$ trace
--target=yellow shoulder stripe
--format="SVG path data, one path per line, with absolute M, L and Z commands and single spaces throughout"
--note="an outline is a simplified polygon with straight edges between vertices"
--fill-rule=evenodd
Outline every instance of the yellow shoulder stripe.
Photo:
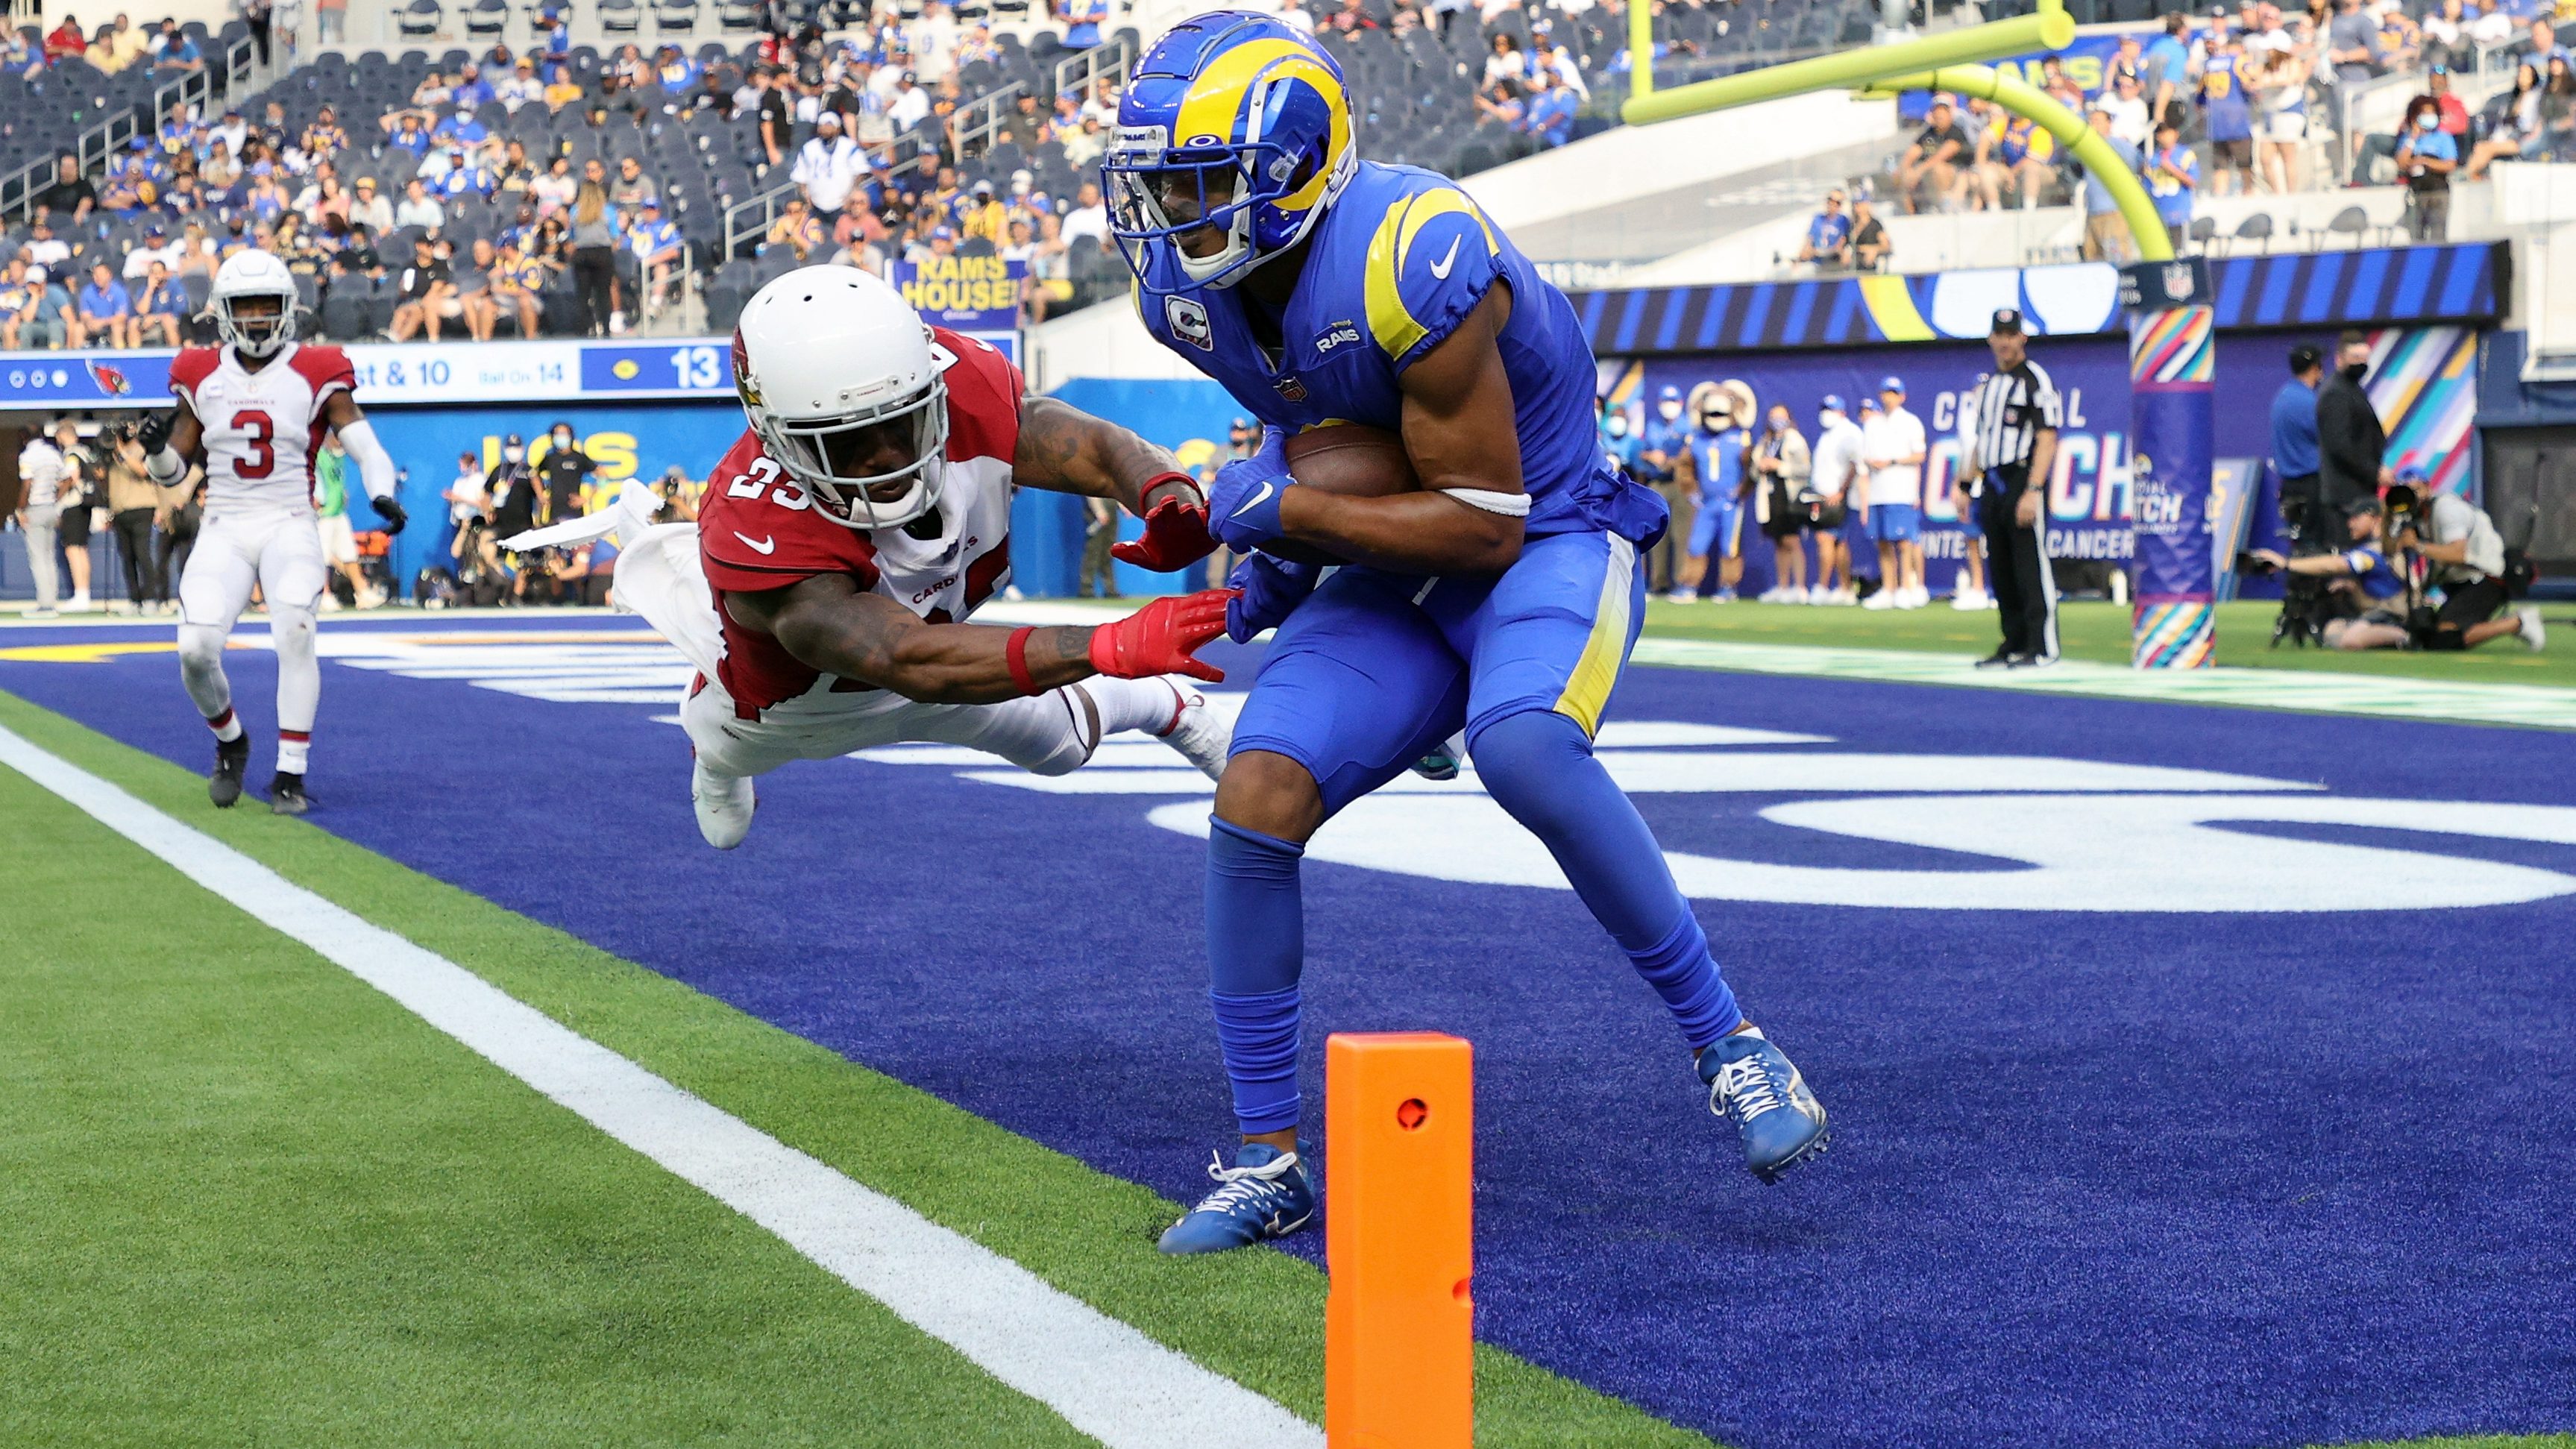
M 1424 225 L 1443 214 L 1458 212 L 1474 218 L 1484 235 L 1489 255 L 1498 249 L 1491 224 L 1463 194 L 1448 187 L 1403 197 L 1389 207 L 1371 241 L 1364 262 L 1366 311 L 1373 337 L 1390 359 L 1402 359 L 1427 333 L 1428 327 L 1412 315 L 1400 292 L 1404 263 L 1414 238 Z

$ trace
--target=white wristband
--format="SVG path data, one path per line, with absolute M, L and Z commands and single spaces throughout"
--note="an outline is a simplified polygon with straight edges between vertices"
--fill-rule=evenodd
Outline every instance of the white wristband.
M 1497 490 L 1462 488 L 1450 488 L 1437 491 L 1472 508 L 1502 516 L 1526 517 L 1530 511 L 1531 499 L 1526 493 L 1508 493 Z
M 178 482 L 187 472 L 187 462 L 175 449 L 165 443 L 161 449 L 147 458 L 147 472 L 155 482 L 164 486 Z

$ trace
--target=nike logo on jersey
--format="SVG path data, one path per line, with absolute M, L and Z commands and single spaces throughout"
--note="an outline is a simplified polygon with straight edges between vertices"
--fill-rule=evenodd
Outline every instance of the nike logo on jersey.
M 735 536 L 753 550 L 765 556 L 774 553 L 775 547 L 774 536 L 755 540 L 737 531 Z
M 1431 265 L 1430 270 L 1435 280 L 1445 280 L 1454 268 L 1454 264 L 1463 239 L 1463 235 L 1454 236 L 1450 247 L 1441 259 Z
M 1231 516 L 1239 518 L 1268 499 L 1274 490 L 1274 484 L 1266 479 L 1260 486 L 1259 490 L 1238 507 Z

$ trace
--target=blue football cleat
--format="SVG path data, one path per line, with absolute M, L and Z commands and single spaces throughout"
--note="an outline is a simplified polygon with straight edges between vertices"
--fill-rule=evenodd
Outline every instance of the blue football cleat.
M 1208 1172 L 1221 1185 L 1162 1234 L 1158 1245 L 1165 1254 L 1197 1254 L 1221 1252 L 1292 1234 L 1310 1223 L 1316 1209 L 1316 1196 L 1295 1152 L 1283 1153 L 1266 1144 L 1246 1143 L 1239 1149 L 1234 1168 L 1224 1167 L 1221 1155 L 1213 1155 Z
M 1710 1111 L 1737 1123 L 1748 1169 L 1765 1184 L 1775 1183 L 1783 1173 L 1823 1153 L 1829 1136 L 1826 1112 L 1794 1066 L 1757 1028 L 1730 1035 L 1700 1053 L 1696 1063 L 1699 1079 L 1710 1088 Z

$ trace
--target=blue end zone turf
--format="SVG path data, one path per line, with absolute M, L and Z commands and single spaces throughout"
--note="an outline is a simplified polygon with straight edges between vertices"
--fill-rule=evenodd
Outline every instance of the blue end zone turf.
M 1567 892 L 1408 874 L 1461 867 L 1404 836 L 1406 812 L 1485 808 L 1473 794 L 1397 796 L 1341 853 L 1393 852 L 1386 869 L 1309 860 L 1308 1089 L 1328 1030 L 1438 1028 L 1473 1038 L 1479 1051 L 1479 1332 L 1494 1343 L 1747 1449 L 1825 1445 L 2290 1445 L 2453 1432 L 2576 1429 L 2576 1212 L 2576 835 L 2499 844 L 2423 827 L 2482 818 L 2436 801 L 2576 806 L 2566 735 L 1640 668 L 1622 686 L 1613 717 L 1797 732 L 1833 740 L 1663 749 L 1684 785 L 1723 755 L 1971 757 L 1955 805 L 1806 782 L 1771 792 L 1662 788 L 1639 799 L 1681 868 L 1735 987 L 1832 1108 L 1834 1153 L 1770 1190 L 1744 1175 L 1728 1127 L 1709 1117 L 1666 1014 Z M 692 984 L 1093 1164 L 1185 1200 L 1232 1123 L 1202 989 L 1199 841 L 1146 820 L 1158 808 L 1204 817 L 1204 794 L 1054 794 L 958 778 L 956 765 L 823 761 L 769 776 L 749 843 L 719 856 L 690 829 L 685 740 L 646 704 L 568 704 L 330 663 L 313 754 L 314 823 Z M 211 751 L 164 653 L 86 663 L 0 662 L 0 686 L 198 771 Z M 2175 833 L 2188 791 L 2104 776 L 2019 807 L 1990 793 L 2036 767 L 1996 755 L 2255 775 L 2248 823 Z M 2094 875 L 2050 875 L 1929 841 L 1981 808 L 2115 863 Z M 1845 881 L 1856 900 L 2026 889 L 1980 910 L 1727 901 L 1726 861 L 1784 867 L 1772 900 Z M 269 656 L 228 656 L 262 781 L 273 746 Z M 2318 863 L 2399 909 L 2319 909 Z M 2040 886 L 2083 878 L 2134 910 L 2063 910 Z M 168 630 L 7 632 L 0 645 L 168 638 Z M 2159 884 L 2187 864 L 2202 902 Z M 383 626 L 326 623 L 326 644 Z M 2159 859 L 2178 840 L 2207 858 Z

